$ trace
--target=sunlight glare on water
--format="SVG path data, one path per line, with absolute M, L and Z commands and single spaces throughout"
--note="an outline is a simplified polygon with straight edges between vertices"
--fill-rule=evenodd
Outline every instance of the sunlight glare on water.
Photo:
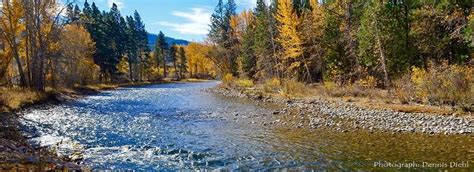
M 303 169 L 372 169 L 371 164 L 376 160 L 399 161 L 419 161 L 474 160 L 473 155 L 465 150 L 473 150 L 472 138 L 443 136 L 433 137 L 406 134 L 394 135 L 389 134 L 341 133 L 319 130 L 312 131 L 265 127 L 255 124 L 232 121 L 234 111 L 240 114 L 271 114 L 273 108 L 258 106 L 253 102 L 219 97 L 201 90 L 216 86 L 218 82 L 203 82 L 205 83 L 167 84 L 126 88 L 108 91 L 64 104 L 51 106 L 24 112 L 23 129 L 29 133 L 31 140 L 45 146 L 53 146 L 61 155 L 70 155 L 77 151 L 84 156 L 83 164 L 96 169 L 128 169 L 143 170 L 186 169 L 275 169 L 280 168 Z M 430 151 L 437 151 L 436 157 L 425 153 Z

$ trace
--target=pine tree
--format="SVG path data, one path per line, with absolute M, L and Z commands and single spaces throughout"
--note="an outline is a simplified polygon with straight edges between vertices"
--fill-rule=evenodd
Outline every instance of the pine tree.
M 255 51 L 254 49 L 256 48 L 254 39 L 255 33 L 255 29 L 252 23 L 248 25 L 243 36 L 242 41 L 240 60 L 241 66 L 241 75 L 245 75 L 244 76 L 249 78 L 253 78 L 256 72 L 256 62 Z
M 269 78 L 274 76 L 274 71 L 273 69 L 275 65 L 274 52 L 274 47 L 272 44 L 272 28 L 271 24 L 272 16 L 267 4 L 265 4 L 265 0 L 257 0 L 257 5 L 254 11 L 255 20 L 255 24 L 254 35 L 252 36 L 249 35 L 249 38 L 254 38 L 254 49 L 256 57 L 256 68 L 257 78 Z
M 104 27 L 105 37 L 101 38 L 106 40 L 106 48 L 102 57 L 106 60 L 104 65 L 106 74 L 108 75 L 109 79 L 113 79 L 117 73 L 117 65 L 125 53 L 126 37 L 125 32 L 126 24 L 123 18 L 120 13 L 116 4 L 112 4 L 110 12 L 106 13 L 104 17 Z
M 78 6 L 71 3 L 67 5 L 66 12 L 66 23 L 74 23 L 79 21 L 80 19 L 81 12 Z
M 187 68 L 188 70 L 187 64 L 187 60 L 186 53 L 184 47 L 179 47 L 178 51 L 179 59 L 179 77 L 180 79 L 184 78 L 184 73 L 187 73 Z
M 322 81 L 323 77 L 324 61 L 324 55 L 326 54 L 327 44 L 325 41 L 326 20 L 326 15 L 323 7 L 319 4 L 317 0 L 311 0 L 310 2 L 311 8 L 307 8 L 302 11 L 301 18 L 302 22 L 299 30 L 303 43 L 302 47 L 304 48 L 303 59 L 305 65 L 307 69 L 308 74 L 306 76 L 305 81 Z
M 135 76 L 133 75 L 134 71 L 134 68 L 138 62 L 138 54 L 139 50 L 138 45 L 138 41 L 137 36 L 138 38 L 138 32 L 136 28 L 136 23 L 133 17 L 127 15 L 126 20 L 127 24 L 127 28 L 126 32 L 128 40 L 127 43 L 127 53 L 129 69 L 129 73 L 130 81 L 134 81 L 135 80 Z
M 210 30 L 208 36 L 212 42 L 213 42 L 219 45 L 222 44 L 223 44 L 226 35 L 222 34 L 222 33 L 224 30 L 223 26 L 225 21 L 224 20 L 224 16 L 225 10 L 223 2 L 223 0 L 219 0 L 214 12 L 211 17 L 211 21 Z
M 387 67 L 387 62 L 385 48 L 386 37 L 391 35 L 383 31 L 383 25 L 382 20 L 386 19 L 384 15 L 383 6 L 386 5 L 377 0 L 368 1 L 367 6 L 361 20 L 361 26 L 358 33 L 359 39 L 359 48 L 361 57 L 366 57 L 364 61 L 370 65 L 370 63 L 378 63 L 370 59 L 378 59 L 381 68 L 383 72 L 383 79 L 385 87 L 389 87 L 389 81 Z
M 179 76 L 177 66 L 177 48 L 175 44 L 174 43 L 170 46 L 169 51 L 169 56 L 168 54 L 169 60 L 173 62 L 173 66 L 175 71 L 175 77 L 178 78 L 179 78 Z
M 208 36 L 212 42 L 216 44 L 216 52 L 212 52 L 217 55 L 214 60 L 224 73 L 231 73 L 235 75 L 237 74 L 237 58 L 239 54 L 239 45 L 237 37 L 234 30 L 231 26 L 231 20 L 236 14 L 236 5 L 234 1 L 230 0 L 224 5 L 222 1 L 223 0 L 219 0 L 218 4 L 215 9 L 214 13 L 212 14 L 211 19 L 210 31 Z
M 168 45 L 165 38 L 165 36 L 160 30 L 160 34 L 159 32 L 156 42 L 155 50 L 155 54 L 160 58 L 156 60 L 162 63 L 163 63 L 163 77 L 167 78 L 167 61 L 168 61 L 166 57 L 167 55 L 166 56 L 168 49 Z
M 226 57 L 228 57 L 229 68 L 229 72 L 235 75 L 238 75 L 237 69 L 238 65 L 237 63 L 237 59 L 239 55 L 239 49 L 240 51 L 239 44 L 240 46 L 237 36 L 236 31 L 233 27 L 232 29 L 230 22 L 232 18 L 236 16 L 236 4 L 234 0 L 228 0 L 227 4 L 226 5 L 225 16 L 224 21 L 225 19 L 225 34 L 228 35 L 226 41 L 225 39 L 224 48 L 227 50 Z

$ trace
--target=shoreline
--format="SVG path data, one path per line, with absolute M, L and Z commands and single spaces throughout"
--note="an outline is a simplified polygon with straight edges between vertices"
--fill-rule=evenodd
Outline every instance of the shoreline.
M 217 87 L 205 90 L 209 92 L 227 97 L 231 97 L 249 99 L 261 102 L 277 103 L 285 107 L 275 111 L 272 113 L 279 116 L 279 120 L 265 122 L 261 125 L 272 125 L 289 126 L 295 128 L 304 128 L 311 129 L 326 128 L 341 132 L 348 132 L 354 130 L 366 130 L 370 132 L 414 133 L 431 134 L 460 135 L 472 135 L 474 131 L 474 120 L 473 116 L 463 115 L 465 116 L 453 115 L 444 115 L 429 113 L 421 113 L 401 112 L 390 109 L 381 109 L 359 106 L 352 102 L 330 100 L 329 98 L 297 98 L 291 99 L 265 94 L 258 90 L 236 89 L 232 89 L 220 87 Z
M 75 164 L 82 160 L 82 156 L 74 154 L 72 155 L 61 157 L 54 153 L 54 150 L 49 147 L 41 147 L 29 141 L 28 140 L 19 127 L 18 118 L 21 117 L 17 114 L 20 112 L 31 108 L 40 107 L 51 105 L 55 105 L 72 101 L 88 96 L 98 94 L 103 91 L 129 87 L 171 83 L 180 81 L 159 81 L 157 82 L 145 82 L 133 83 L 111 84 L 101 84 L 78 87 L 47 92 L 43 93 L 47 96 L 37 101 L 27 103 L 22 105 L 15 109 L 11 109 L 6 112 L 0 112 L 0 119 L 2 119 L 0 128 L 5 132 L 0 132 L 0 170 L 30 170 L 34 169 L 42 171 L 45 170 L 79 170 L 77 171 L 91 170 L 86 166 Z

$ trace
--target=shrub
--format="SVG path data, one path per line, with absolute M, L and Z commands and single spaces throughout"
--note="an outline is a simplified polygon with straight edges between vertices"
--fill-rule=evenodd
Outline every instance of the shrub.
M 252 80 L 248 79 L 239 79 L 235 81 L 235 83 L 238 87 L 249 88 L 254 86 L 254 82 Z
M 306 92 L 306 88 L 305 84 L 298 81 L 294 79 L 289 79 L 291 80 L 285 80 L 285 81 L 282 86 L 283 86 L 282 91 L 283 91 L 282 93 L 286 96 L 302 96 Z
M 281 83 L 279 79 L 274 77 L 274 78 L 267 80 L 264 82 L 263 88 L 265 92 L 270 93 L 276 92 L 280 90 L 281 88 Z
M 356 84 L 361 87 L 367 89 L 372 89 L 376 87 L 377 85 L 377 81 L 375 77 L 371 76 L 368 76 L 362 79 L 358 80 Z
M 416 91 L 414 85 L 411 81 L 410 75 L 406 75 L 401 78 L 397 80 L 393 83 L 394 85 L 394 93 L 393 91 L 394 96 L 398 98 L 402 104 L 407 104 L 412 101 L 416 100 Z
M 474 96 L 474 71 L 473 67 L 453 65 L 449 65 L 445 64 L 436 67 L 432 67 L 426 70 L 415 67 L 413 66 L 409 83 L 406 78 L 398 81 L 396 95 L 403 103 L 410 100 L 415 100 L 427 102 L 433 104 L 443 104 L 470 105 L 474 104 L 473 94 Z
M 223 85 L 227 87 L 232 87 L 234 83 L 234 78 L 232 74 L 228 73 L 227 74 L 226 73 L 222 79 Z

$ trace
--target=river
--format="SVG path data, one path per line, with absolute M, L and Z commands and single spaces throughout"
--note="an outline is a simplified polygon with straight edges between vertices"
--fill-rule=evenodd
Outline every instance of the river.
M 246 100 L 221 97 L 202 90 L 216 86 L 219 82 L 201 82 L 199 83 L 178 83 L 122 88 L 105 92 L 66 103 L 23 111 L 22 128 L 31 140 L 45 146 L 51 146 L 63 155 L 80 154 L 83 158 L 81 163 L 94 169 L 170 170 L 179 169 L 218 169 L 241 170 L 253 169 L 260 170 L 278 169 L 355 170 L 360 169 L 365 170 L 378 169 L 379 165 L 397 165 L 405 163 L 442 165 L 444 162 L 449 167 L 451 162 L 459 163 L 466 162 L 470 163 L 470 171 L 474 168 L 474 142 L 471 136 L 456 136 L 409 134 L 373 133 L 358 131 L 344 133 L 319 129 L 299 129 L 260 125 L 251 119 L 252 115 L 269 114 L 279 105 L 261 104 Z

